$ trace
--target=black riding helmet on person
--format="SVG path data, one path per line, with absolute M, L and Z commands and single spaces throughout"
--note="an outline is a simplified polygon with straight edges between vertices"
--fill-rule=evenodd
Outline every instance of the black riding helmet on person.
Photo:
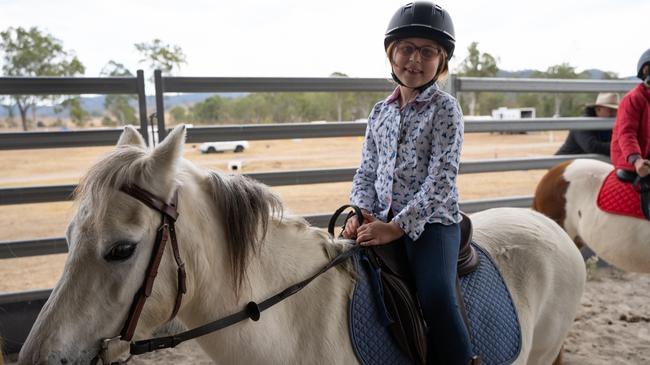
M 437 43 L 444 49 L 446 57 L 443 60 L 440 68 L 432 80 L 416 87 L 406 86 L 395 74 L 394 70 L 390 70 L 393 78 L 399 85 L 419 90 L 423 90 L 435 83 L 440 75 L 448 71 L 448 63 L 452 56 L 455 48 L 455 33 L 453 23 L 449 13 L 438 5 L 430 2 L 418 1 L 403 6 L 398 9 L 390 20 L 385 34 L 384 45 L 386 51 L 391 62 L 391 68 L 394 67 L 392 57 L 389 53 L 391 44 L 396 41 L 407 38 L 422 38 L 431 40 Z

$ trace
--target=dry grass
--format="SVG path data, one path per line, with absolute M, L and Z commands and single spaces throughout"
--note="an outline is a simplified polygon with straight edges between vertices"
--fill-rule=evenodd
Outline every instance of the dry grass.
M 186 158 L 206 168 L 226 170 L 229 161 L 240 160 L 243 164 L 242 172 L 251 172 L 327 168 L 354 167 L 359 164 L 362 138 L 357 137 L 348 138 L 252 141 L 249 149 L 241 154 L 230 153 L 203 155 L 198 151 L 198 145 L 187 144 L 185 154 Z M 112 147 L 86 147 L 61 149 L 0 151 L 0 187 L 76 184 L 84 172 Z M 62 236 L 73 212 L 71 202 L 50 203 L 0 206 L 0 240 L 20 240 Z M 565 132 L 547 132 L 522 135 L 466 134 L 462 160 L 539 156 L 550 155 L 555 152 L 566 136 Z M 1 260 L 0 270 L 0 292 L 26 290 L 52 287 L 61 275 L 66 254 Z M 494 197 L 532 194 L 537 182 L 545 171 L 516 172 L 461 175 L 458 182 L 462 200 L 467 200 Z M 281 196 L 288 210 L 298 214 L 331 212 L 347 201 L 351 183 L 332 183 L 297 186 L 273 187 Z

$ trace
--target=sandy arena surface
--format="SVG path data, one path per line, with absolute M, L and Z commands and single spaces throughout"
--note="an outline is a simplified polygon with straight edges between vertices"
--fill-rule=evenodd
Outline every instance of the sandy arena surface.
M 610 268 L 591 270 L 581 307 L 565 346 L 564 359 L 566 364 L 650 364 L 650 275 L 624 273 Z M 229 161 L 237 160 L 243 163 L 242 172 L 251 172 L 327 168 L 354 167 L 359 164 L 361 137 L 310 139 L 275 141 L 251 141 L 251 148 L 240 154 L 229 153 L 205 155 L 200 154 L 196 145 L 187 144 L 185 157 L 204 167 L 226 171 Z M 111 147 L 45 150 L 0 151 L 0 187 L 55 185 L 76 183 L 89 166 Z M 72 204 L 68 202 L 0 206 L 0 241 L 62 236 L 72 213 Z M 551 155 L 558 147 L 566 134 L 561 132 L 546 132 L 523 135 L 467 134 L 463 151 L 463 160 L 543 156 Z M 62 271 L 66 254 L 25 258 L 6 259 L 0 260 L 0 293 L 53 287 Z M 461 200 L 531 194 L 544 171 L 520 171 L 516 172 L 460 175 L 459 181 Z M 350 183 L 337 183 L 272 188 L 280 194 L 288 210 L 295 213 L 330 213 L 337 207 L 347 201 Z M 131 364 L 212 364 L 195 344 L 190 342 L 171 350 L 161 351 L 132 360 Z

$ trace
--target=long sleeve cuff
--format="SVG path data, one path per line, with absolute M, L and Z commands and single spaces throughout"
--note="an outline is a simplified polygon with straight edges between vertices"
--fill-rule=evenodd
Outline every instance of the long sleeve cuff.
M 638 154 L 633 154 L 629 156 L 628 155 L 627 161 L 632 165 L 634 165 L 635 161 L 642 157 Z

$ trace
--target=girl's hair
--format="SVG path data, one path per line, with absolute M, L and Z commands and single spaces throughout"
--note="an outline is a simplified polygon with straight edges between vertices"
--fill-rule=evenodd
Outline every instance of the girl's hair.
M 449 69 L 448 56 L 447 52 L 444 48 L 440 47 L 441 52 L 439 56 L 441 61 L 436 72 L 433 79 L 437 82 L 446 80 L 448 75 Z M 396 40 L 391 42 L 386 49 L 386 55 L 392 67 L 393 63 L 393 56 L 395 49 L 396 45 L 400 40 Z M 434 41 L 437 45 L 439 43 Z

